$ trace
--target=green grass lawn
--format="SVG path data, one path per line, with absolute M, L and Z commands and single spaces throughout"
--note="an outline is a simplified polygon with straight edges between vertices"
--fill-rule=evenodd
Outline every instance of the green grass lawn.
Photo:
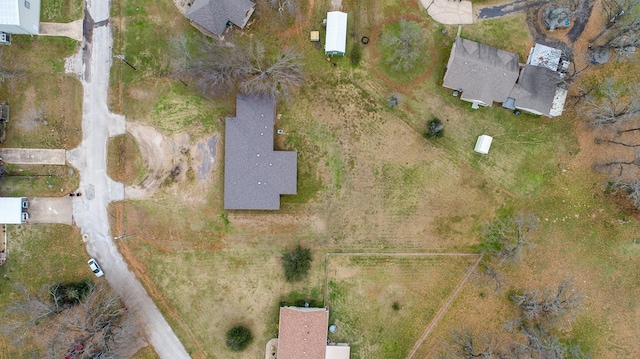
M 65 23 L 83 19 L 83 0 L 42 0 L 41 5 L 40 22 L 52 22 Z
M 41 37 L 17 36 L 13 38 L 12 45 L 0 48 L 0 60 L 6 69 L 20 73 L 22 75 L 5 80 L 0 89 L 0 100 L 9 102 L 11 109 L 11 117 L 7 125 L 7 136 L 4 147 L 59 148 L 71 149 L 79 145 L 81 138 L 82 100 L 82 86 L 76 77 L 64 73 L 65 57 L 72 55 L 76 51 L 77 41 L 60 37 Z M 50 94 L 64 94 L 64 96 L 54 96 Z

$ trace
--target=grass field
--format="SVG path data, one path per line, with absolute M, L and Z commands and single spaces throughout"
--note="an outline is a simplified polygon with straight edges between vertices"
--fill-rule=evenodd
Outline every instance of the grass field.
M 136 234 L 120 242 L 120 248 L 194 358 L 261 358 L 266 341 L 277 334 L 278 303 L 307 299 L 322 302 L 324 254 L 329 251 L 476 251 L 482 226 L 493 219 L 497 211 L 530 211 L 542 221 L 522 264 L 500 267 L 507 281 L 502 292 L 496 294 L 479 280 L 465 287 L 416 357 L 436 357 L 453 329 L 464 327 L 499 331 L 517 313 L 505 294 L 513 290 L 550 285 L 569 279 L 585 294 L 585 307 L 571 327 L 560 328 L 563 338 L 577 341 L 599 358 L 635 357 L 640 355 L 633 339 L 640 331 L 631 319 L 640 313 L 636 299 L 639 249 L 633 239 L 640 237 L 636 220 L 619 210 L 601 192 L 602 177 L 592 172 L 586 143 L 579 135 L 585 130 L 577 114 L 568 109 L 566 116 L 554 120 L 526 115 L 517 116 L 496 106 L 474 110 L 440 86 L 456 28 L 433 24 L 424 14 L 419 16 L 433 43 L 427 71 L 410 79 L 392 79 L 381 70 L 375 35 L 384 25 L 417 9 L 417 2 L 398 0 L 359 2 L 344 0 L 343 9 L 353 15 L 346 47 L 350 50 L 361 36 L 371 36 L 372 42 L 362 48 L 361 62 L 354 66 L 349 57 L 326 60 L 323 52 L 308 41 L 307 30 L 318 29 L 330 2 L 317 0 L 311 8 L 305 3 L 297 19 L 280 18 L 258 5 L 254 23 L 243 32 L 279 46 L 294 46 L 305 54 L 306 84 L 292 98 L 278 103 L 277 112 L 283 115 L 276 125 L 286 131 L 275 139 L 276 148 L 298 151 L 299 195 L 283 197 L 280 212 L 224 211 L 222 207 L 222 166 L 216 165 L 213 181 L 162 187 L 152 199 L 113 205 L 115 233 Z M 217 119 L 233 113 L 233 99 L 201 100 L 193 89 L 167 76 L 172 60 L 165 56 L 169 47 L 167 33 L 154 31 L 159 24 L 168 24 L 173 35 L 199 36 L 167 1 L 153 2 L 114 1 L 115 25 L 118 29 L 114 51 L 123 52 L 139 71 L 117 62 L 112 70 L 111 106 L 131 119 L 155 125 L 164 132 L 221 133 L 223 126 Z M 341 324 L 340 340 L 352 343 L 356 357 L 366 357 L 377 349 L 399 358 L 411 347 L 457 280 L 447 281 L 449 273 L 459 274 L 468 263 L 412 263 L 425 271 L 412 271 L 403 263 L 384 263 L 387 273 L 365 261 L 360 263 L 330 262 L 340 268 L 332 278 L 329 302 L 332 318 Z M 461 35 L 526 55 L 531 42 L 522 16 L 514 16 L 464 27 Z M 312 249 L 314 259 L 309 280 L 294 285 L 284 282 L 279 255 L 299 243 Z M 235 324 L 246 324 L 254 333 L 255 341 L 243 355 L 229 353 L 223 343 L 224 331 Z M 416 319 L 410 327 L 402 329 L 394 317 L 392 294 L 419 281 L 425 285 L 405 294 L 406 302 L 399 300 L 398 316 Z M 422 136 L 428 122 L 436 116 L 445 124 L 445 138 L 429 141 Z M 476 138 L 483 133 L 495 137 L 489 156 L 472 153 Z M 402 96 L 400 107 L 389 109 L 386 98 L 394 93 Z M 387 322 L 394 329 L 388 339 L 378 333 Z
M 6 80 L 0 85 L 0 99 L 8 101 L 11 107 L 11 117 L 7 127 L 7 136 L 4 147 L 59 148 L 71 149 L 78 146 L 81 138 L 82 100 L 82 87 L 77 78 L 64 73 L 65 58 L 76 51 L 77 42 L 68 38 L 14 36 L 11 45 L 0 48 L 0 61 L 6 69 L 23 74 Z M 52 93 L 65 94 L 65 96 L 51 96 Z
M 328 266 L 328 289 L 330 321 L 339 327 L 337 334 L 330 334 L 329 339 L 334 342 L 348 342 L 351 347 L 351 358 L 405 358 L 417 340 L 453 291 L 474 261 L 476 257 L 427 256 L 423 257 L 330 255 Z
M 82 19 L 83 15 L 83 0 L 42 0 L 41 5 L 40 22 L 54 22 L 65 23 L 77 20 Z

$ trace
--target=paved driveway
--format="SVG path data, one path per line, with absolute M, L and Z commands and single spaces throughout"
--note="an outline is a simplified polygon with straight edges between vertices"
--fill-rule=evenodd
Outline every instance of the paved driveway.
M 44 197 L 28 198 L 29 202 L 29 207 L 28 211 L 30 216 L 29 223 L 48 223 L 65 224 L 72 225 L 72 198 L 67 196 L 58 198 L 52 197 L 46 198 Z
M 426 8 L 429 15 L 438 23 L 450 25 L 469 24 L 473 24 L 473 13 L 471 1 L 464 0 L 462 1 L 454 0 L 456 1 L 446 0 L 419 0 L 425 9 Z
M 15 148 L 2 148 L 0 151 L 0 157 L 4 161 L 11 164 L 27 164 L 42 165 L 46 164 L 51 165 L 66 165 L 66 151 L 63 149 L 37 149 Z

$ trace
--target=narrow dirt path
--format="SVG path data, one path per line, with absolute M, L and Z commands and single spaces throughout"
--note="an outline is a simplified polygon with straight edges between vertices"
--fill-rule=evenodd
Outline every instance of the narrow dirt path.
M 470 276 L 475 270 L 483 257 L 481 254 L 474 264 L 467 272 L 446 302 L 440 309 L 420 338 L 416 343 L 407 357 L 407 359 L 413 358 L 420 347 L 437 324 L 442 317 L 446 312 Z
M 130 311 L 136 315 L 141 331 L 160 357 L 164 359 L 189 358 L 189 355 L 144 288 L 127 265 L 111 237 L 109 218 L 107 207 L 110 202 L 124 200 L 124 188 L 122 184 L 113 181 L 106 175 L 106 145 L 108 137 L 125 133 L 125 117 L 110 113 L 107 104 L 110 68 L 112 63 L 112 35 L 109 23 L 110 2 L 103 0 L 86 0 L 83 24 L 83 45 L 78 56 L 69 62 L 69 66 L 73 66 L 83 85 L 83 116 L 82 120 L 83 138 L 79 147 L 67 152 L 67 160 L 80 172 L 80 182 L 79 191 L 84 195 L 73 198 L 73 216 L 83 235 L 88 253 L 98 259 L 105 272 L 105 277 Z

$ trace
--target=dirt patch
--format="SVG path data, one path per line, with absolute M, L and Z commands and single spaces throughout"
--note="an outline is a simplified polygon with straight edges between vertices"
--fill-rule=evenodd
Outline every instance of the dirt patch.
M 152 127 L 133 122 L 127 122 L 127 132 L 134 138 L 137 143 L 143 166 L 146 170 L 146 174 L 141 181 L 126 188 L 126 197 L 133 199 L 145 198 L 151 195 L 164 184 L 182 182 L 190 178 L 194 172 L 196 177 L 204 186 L 206 181 L 211 179 L 217 160 L 217 136 L 210 137 L 197 142 L 193 147 L 190 143 L 190 136 L 186 133 L 181 133 L 170 136 L 163 135 Z M 134 155 L 129 153 L 125 155 L 125 159 Z M 136 174 L 140 171 L 136 165 Z M 136 150 L 132 146 L 131 150 Z

